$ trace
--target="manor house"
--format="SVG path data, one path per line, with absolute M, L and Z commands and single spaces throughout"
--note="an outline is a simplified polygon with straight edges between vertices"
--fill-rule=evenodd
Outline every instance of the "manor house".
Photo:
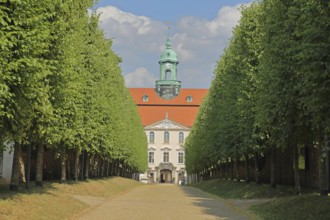
M 177 67 L 179 63 L 176 52 L 172 48 L 172 42 L 168 36 L 165 49 L 161 53 L 159 62 L 160 68 L 160 79 L 156 81 L 155 88 L 130 88 L 130 92 L 138 108 L 138 111 L 148 139 L 148 169 L 145 174 L 149 179 L 150 182 L 164 183 L 180 183 L 185 180 L 186 176 L 185 163 L 185 150 L 184 146 L 186 137 L 187 137 L 197 115 L 201 103 L 208 90 L 206 89 L 189 89 L 181 88 L 181 81 L 177 81 Z

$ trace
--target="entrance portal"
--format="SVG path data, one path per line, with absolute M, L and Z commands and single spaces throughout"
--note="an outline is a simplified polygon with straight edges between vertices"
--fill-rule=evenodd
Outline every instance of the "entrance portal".
M 160 173 L 160 183 L 171 183 L 172 181 L 172 171 L 167 169 L 163 169 L 165 170 L 161 170 Z

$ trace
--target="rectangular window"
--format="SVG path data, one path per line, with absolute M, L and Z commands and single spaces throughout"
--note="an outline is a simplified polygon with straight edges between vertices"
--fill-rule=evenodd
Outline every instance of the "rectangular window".
M 150 163 L 154 163 L 154 152 L 149 152 L 148 159 L 149 164 Z
M 170 132 L 166 131 L 164 133 L 164 143 L 169 143 L 169 133 Z
M 163 162 L 169 162 L 169 152 L 164 152 L 163 157 Z
M 150 132 L 149 135 L 149 141 L 150 143 L 154 143 L 154 136 L 155 136 L 154 132 Z
M 178 163 L 183 164 L 184 162 L 184 154 L 181 152 L 179 152 L 178 155 Z
M 183 143 L 184 141 L 184 134 L 185 133 L 181 132 L 179 134 L 179 143 Z

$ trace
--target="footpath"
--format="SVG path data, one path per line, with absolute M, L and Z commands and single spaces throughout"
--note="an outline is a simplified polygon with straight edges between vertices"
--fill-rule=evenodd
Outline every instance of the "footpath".
M 126 220 L 147 220 L 151 219 L 164 220 L 202 220 L 229 219 L 240 220 L 251 219 L 243 209 L 239 209 L 234 205 L 195 188 L 186 186 L 179 186 L 171 184 L 156 184 L 152 185 L 147 185 L 135 188 L 118 196 L 108 199 L 93 197 L 88 197 L 80 196 L 76 198 L 90 205 L 90 208 L 81 213 L 73 219 L 86 219 L 90 220 L 95 219 Z

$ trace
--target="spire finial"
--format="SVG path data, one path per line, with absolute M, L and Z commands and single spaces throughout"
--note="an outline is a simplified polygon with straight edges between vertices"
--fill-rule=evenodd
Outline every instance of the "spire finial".
M 168 31 L 168 35 L 166 44 L 166 48 L 171 49 L 172 47 L 172 43 L 170 39 L 170 31 L 171 27 L 170 26 L 171 22 L 167 21 L 165 23 L 167 26 Z
M 167 21 L 164 23 L 167 25 L 168 33 L 168 37 L 169 35 L 169 30 L 172 28 L 170 26 L 171 22 Z

